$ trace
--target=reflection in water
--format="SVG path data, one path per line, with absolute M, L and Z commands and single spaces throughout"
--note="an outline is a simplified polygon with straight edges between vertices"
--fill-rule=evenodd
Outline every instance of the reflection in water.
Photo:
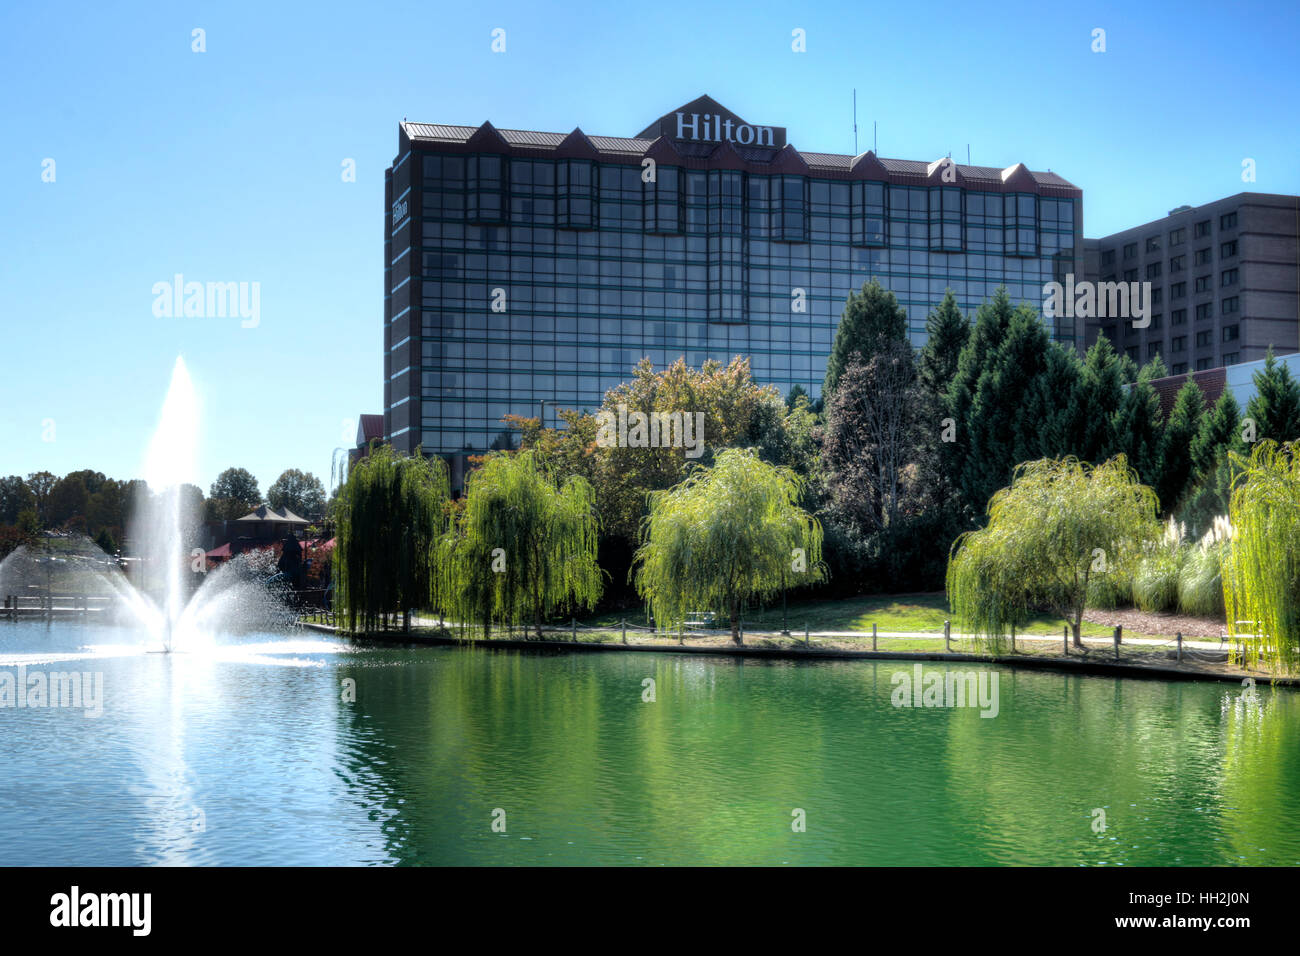
M 359 648 L 311 636 L 249 635 L 169 656 L 143 653 L 130 635 L 107 628 L 0 626 L 0 668 L 72 666 L 105 672 L 105 715 L 93 721 L 72 710 L 0 710 L 0 863 L 376 864 L 1145 864 L 1300 863 L 1300 819 L 1287 811 L 1300 779 L 1300 696 L 1262 688 L 1252 703 L 1233 685 L 1133 681 L 1001 670 L 999 716 L 981 719 L 978 709 L 894 708 L 889 701 L 896 662 L 770 662 L 638 653 L 574 654 L 456 649 Z M 1107 832 L 1091 830 L 1097 808 L 1106 810 Z M 795 809 L 806 814 L 806 833 L 790 829 Z M 497 809 L 505 811 L 505 833 L 490 827 Z M 655 702 L 643 701 L 646 677 L 654 680 Z

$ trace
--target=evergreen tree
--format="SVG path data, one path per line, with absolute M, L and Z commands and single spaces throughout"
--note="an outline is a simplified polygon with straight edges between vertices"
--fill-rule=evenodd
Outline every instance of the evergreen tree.
M 1113 418 L 1116 449 L 1125 455 L 1143 483 L 1155 487 L 1160 476 L 1160 455 L 1163 425 L 1163 415 L 1157 393 L 1145 377 L 1148 365 L 1139 376 L 1138 381 L 1128 388 Z
M 1181 516 L 1197 535 L 1208 530 L 1216 516 L 1227 514 L 1230 494 L 1231 474 L 1228 455 L 1230 451 L 1245 456 L 1249 451 L 1241 436 L 1239 407 L 1231 391 L 1226 389 L 1203 419 L 1191 447 L 1194 484 L 1187 497 Z
M 956 373 L 962 350 L 970 335 L 970 322 L 960 313 L 953 290 L 947 289 L 940 305 L 929 313 L 926 324 L 927 339 L 919 354 L 917 366 L 919 381 L 927 397 L 936 400 L 936 406 L 945 395 Z
M 1293 378 L 1287 365 L 1276 361 L 1271 345 L 1267 352 L 1265 368 L 1254 374 L 1253 379 L 1257 394 L 1248 403 L 1246 417 L 1254 422 L 1256 440 L 1270 439 L 1282 443 L 1300 438 L 1300 383 Z
M 1128 379 L 1128 381 L 1140 381 L 1149 382 L 1169 375 L 1169 371 L 1158 352 L 1140 371 L 1135 378 Z M 1124 362 L 1131 365 L 1133 361 L 1125 355 Z
M 863 285 L 860 292 L 850 291 L 836 334 L 828 360 L 822 395 L 823 402 L 829 402 L 840 377 L 856 352 L 864 365 L 886 344 L 892 341 L 907 341 L 907 313 L 899 304 L 893 293 L 883 288 L 875 278 Z
M 1047 457 L 1060 458 L 1069 455 L 1075 445 L 1076 419 L 1074 408 L 1068 397 L 1077 394 L 1081 365 L 1073 349 L 1052 342 L 1046 354 L 1044 372 L 1035 378 L 1025 396 L 1017 427 L 1013 458 L 1016 463 Z
M 1081 460 L 1098 463 L 1111 457 L 1116 443 L 1114 428 L 1116 414 L 1124 401 L 1124 372 L 1119 359 L 1109 339 L 1102 335 L 1089 350 L 1080 372 L 1072 406 L 1074 425 L 1070 453 Z
M 1206 406 L 1199 386 L 1189 379 L 1178 394 L 1160 443 L 1160 477 L 1156 488 L 1164 514 L 1173 514 L 1195 476 L 1192 454 L 1192 444 L 1199 431 Z
M 992 300 L 983 303 L 977 311 L 971 337 L 963 349 L 949 394 L 948 408 L 957 428 L 956 442 L 945 443 L 950 471 L 968 506 L 982 512 L 992 493 L 1008 484 L 1017 461 L 1017 449 L 1036 440 L 1032 434 L 1040 424 L 1026 420 L 1023 407 L 1037 377 L 1046 371 L 1050 344 L 1047 329 L 1038 313 L 1030 306 L 1013 307 L 1004 287 L 999 289 Z

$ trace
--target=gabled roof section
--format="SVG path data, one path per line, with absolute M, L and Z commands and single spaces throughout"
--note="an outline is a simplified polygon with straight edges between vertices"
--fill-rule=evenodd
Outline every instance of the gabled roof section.
M 927 165 L 926 174 L 932 185 L 951 185 L 958 186 L 963 183 L 964 177 L 961 172 L 961 167 L 954 163 L 950 156 L 938 159 Z
M 556 149 L 557 155 L 567 158 L 576 159 L 590 159 L 594 160 L 600 158 L 600 152 L 586 135 L 578 126 L 559 143 Z
M 810 170 L 810 166 L 803 156 L 792 146 L 788 144 L 776 154 L 771 163 L 772 172 L 807 175 Z
M 485 121 L 466 141 L 466 145 L 477 151 L 486 152 L 505 152 L 509 150 L 509 143 L 490 122 Z
M 889 172 L 874 152 L 869 150 L 851 159 L 849 169 L 855 179 L 885 180 L 889 179 Z
M 1036 184 L 1033 174 L 1021 163 L 1017 163 L 1002 170 L 1000 174 L 1001 181 L 1009 187 L 1033 189 Z

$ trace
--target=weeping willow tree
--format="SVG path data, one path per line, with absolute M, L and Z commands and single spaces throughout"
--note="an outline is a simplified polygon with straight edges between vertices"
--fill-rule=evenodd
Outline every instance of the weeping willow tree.
M 1243 640 L 1248 664 L 1257 665 L 1262 659 L 1276 662 L 1287 671 L 1295 670 L 1300 642 L 1300 442 L 1279 446 L 1269 439 L 1257 444 L 1249 458 L 1231 452 L 1234 478 L 1228 513 L 1233 535 L 1223 559 L 1223 587 L 1229 633 Z
M 1090 579 L 1102 573 L 1130 577 L 1145 546 L 1160 536 L 1157 495 L 1140 480 L 1123 455 L 1095 467 L 1073 458 L 1039 460 L 1018 465 L 1011 485 L 996 492 L 989 502 L 987 527 L 958 537 L 950 553 L 946 585 L 953 612 L 961 631 L 985 642 L 993 652 L 1000 653 L 1009 628 L 1022 624 L 1036 610 L 1047 608 L 1071 624 L 1075 647 L 1082 647 L 1080 633 Z
M 478 625 L 489 635 L 492 624 L 531 622 L 540 638 L 544 617 L 578 606 L 593 607 L 602 592 L 602 576 L 597 562 L 598 532 L 592 488 L 581 476 L 571 476 L 560 486 L 531 450 L 512 455 L 493 455 L 467 478 L 464 509 L 437 547 L 443 606 L 451 618 Z
M 336 505 L 335 600 L 349 631 L 376 629 L 392 612 L 403 612 L 405 627 L 409 629 L 409 610 L 429 606 L 436 581 L 432 559 L 434 545 L 445 529 L 449 484 L 446 464 L 441 458 L 405 457 L 386 445 L 372 448 L 368 456 L 358 461 L 338 493 Z
M 821 555 L 823 530 L 815 518 L 798 505 L 804 484 L 792 470 L 764 463 L 751 450 L 731 449 L 721 451 L 713 468 L 697 468 L 678 486 L 649 494 L 649 513 L 642 525 L 642 544 L 632 560 L 637 592 L 646 600 L 658 627 L 668 629 L 683 622 L 690 611 L 723 610 L 730 618 L 732 640 L 741 644 L 739 629 L 741 614 L 751 601 L 767 599 L 791 586 L 819 580 L 825 575 Z

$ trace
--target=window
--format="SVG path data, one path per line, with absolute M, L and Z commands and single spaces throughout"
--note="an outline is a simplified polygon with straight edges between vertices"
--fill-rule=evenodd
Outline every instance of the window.
M 1177 375 L 1186 374 L 1188 367 L 1186 363 L 1175 363 L 1171 369 L 1171 375 Z
M 1123 248 L 1123 256 L 1124 260 L 1129 260 L 1135 258 L 1137 254 L 1137 243 L 1128 243 Z
M 1223 365 L 1234 365 L 1240 363 L 1240 352 L 1232 352 L 1230 353 L 1225 353 L 1223 357 Z
M 856 246 L 884 246 L 886 242 L 885 223 L 885 187 L 883 183 L 871 182 L 857 182 L 852 184 L 851 200 L 852 204 L 852 244 Z
M 1211 222 L 1209 219 L 1196 223 L 1194 227 L 1194 238 L 1201 238 L 1210 235 L 1211 226 Z
M 1176 282 L 1170 284 L 1171 299 L 1175 299 L 1184 297 L 1186 293 L 1186 282 Z
M 1100 262 L 1103 267 L 1114 265 L 1116 255 L 1115 250 L 1111 249 L 1102 252 Z
M 643 183 L 644 217 L 646 232 L 663 234 L 679 234 L 683 231 L 682 216 L 683 207 L 681 183 L 682 171 L 677 167 L 660 166 L 656 171 L 655 181 Z M 763 185 L 767 186 L 767 181 L 759 178 Z
M 1146 267 L 1146 277 L 1148 280 L 1160 277 L 1162 270 L 1162 263 L 1158 261 L 1157 262 L 1149 263 Z
M 1235 325 L 1223 327 L 1223 333 L 1222 340 L 1225 342 L 1236 341 L 1239 337 L 1239 326 Z
M 1207 248 L 1196 250 L 1194 254 L 1194 264 L 1198 266 L 1209 264 L 1211 260 L 1211 249 Z
M 1159 252 L 1161 248 L 1160 238 L 1156 236 L 1154 237 L 1148 237 L 1145 242 L 1145 249 L 1146 253 L 1150 253 Z
M 961 190 L 955 187 L 934 187 L 929 190 L 930 194 L 929 225 L 929 247 L 932 252 L 960 252 L 962 248 L 961 209 Z
M 1196 370 L 1200 371 L 1209 369 L 1213 367 L 1213 358 L 1205 358 L 1197 359 L 1196 364 Z
M 1124 282 L 1136 282 L 1138 279 L 1138 271 L 1136 268 L 1130 269 L 1124 271 Z
M 1186 336 L 1176 336 L 1172 338 L 1171 345 L 1171 351 L 1176 353 L 1186 351 Z
M 1232 212 L 1220 216 L 1220 231 L 1236 228 L 1237 224 L 1237 212 Z
M 1202 347 L 1211 346 L 1213 343 L 1213 331 L 1208 329 L 1196 333 L 1196 347 Z
M 1181 227 L 1170 231 L 1169 236 L 1169 245 L 1172 247 L 1180 245 L 1185 241 L 1185 228 Z
M 1232 240 L 1227 242 L 1222 243 L 1220 249 L 1220 259 L 1231 257 L 1237 255 L 1238 245 L 1237 240 Z
M 1152 359 L 1160 354 L 1161 343 L 1157 342 L 1150 342 L 1147 346 L 1147 356 L 1148 360 Z
M 1151 296 L 1151 303 L 1154 305 L 1158 305 L 1162 303 L 1162 298 L 1163 288 L 1157 287 L 1152 289 Z
M 1162 322 L 1163 316 L 1160 312 L 1152 316 L 1149 328 L 1154 329 L 1158 329 L 1162 327 Z
M 773 238 L 789 242 L 803 242 L 807 240 L 807 217 L 805 213 L 806 201 L 805 197 L 807 182 L 804 177 L 787 175 L 772 178 L 773 191 L 772 208 L 774 212 L 773 229 Z
M 1179 255 L 1171 258 L 1170 261 L 1170 274 L 1183 271 L 1185 267 L 1185 255 Z
M 1221 305 L 1221 315 L 1229 315 L 1237 313 L 1239 308 L 1239 300 L 1237 296 L 1232 296 L 1222 300 Z
M 1194 285 L 1194 291 L 1198 293 L 1207 291 L 1211 289 L 1212 276 L 1206 275 L 1207 276 L 1196 277 Z
M 595 227 L 595 198 L 594 163 L 587 160 L 565 160 L 556 166 L 557 223 L 558 228 L 577 229 L 590 229 Z
M 1126 349 L 1126 355 L 1135 363 L 1139 362 L 1140 351 L 1137 346 L 1133 346 Z
M 1212 303 L 1204 303 L 1196 305 L 1196 320 L 1208 319 L 1213 317 Z
M 1229 286 L 1237 283 L 1238 279 L 1238 268 L 1232 268 L 1223 271 L 1221 274 L 1221 286 Z
M 1176 326 L 1185 324 L 1186 320 L 1186 309 L 1176 309 L 1171 312 L 1171 325 Z
M 505 161 L 500 156 L 487 155 L 466 157 L 467 190 L 466 199 L 466 220 L 473 223 L 499 223 L 504 221 L 505 207 L 503 196 L 504 170 Z

